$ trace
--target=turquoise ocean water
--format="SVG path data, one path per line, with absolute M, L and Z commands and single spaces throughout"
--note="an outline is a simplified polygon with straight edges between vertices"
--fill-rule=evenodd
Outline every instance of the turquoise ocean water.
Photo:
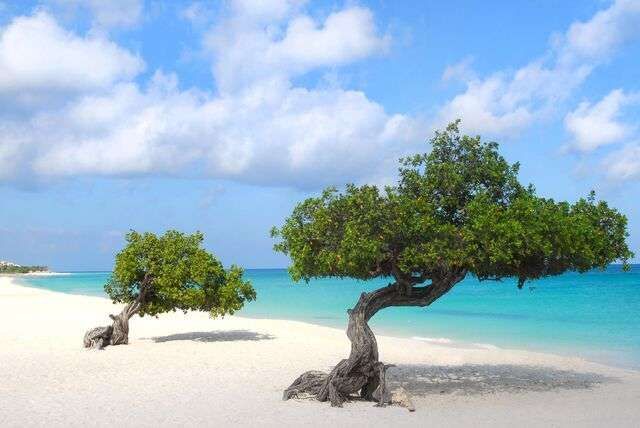
M 527 283 L 522 290 L 518 290 L 513 280 L 480 282 L 471 276 L 467 278 L 446 295 L 427 308 L 387 308 L 377 314 L 371 322 L 372 327 L 377 333 L 390 335 L 421 338 L 427 340 L 463 342 L 582 356 L 591 360 L 640 370 L 640 265 L 633 265 L 631 272 L 622 272 L 620 266 L 611 266 L 604 272 L 596 271 L 583 274 L 572 273 Z M 238 315 L 247 317 L 297 320 L 339 328 L 346 328 L 346 310 L 354 305 L 361 291 L 374 289 L 388 282 L 383 280 L 366 282 L 336 279 L 315 280 L 307 284 L 293 283 L 284 269 L 254 269 L 246 272 L 258 294 L 257 301 L 249 303 Z M 105 296 L 102 288 L 110 273 L 105 272 L 80 272 L 62 276 L 26 277 L 20 280 L 27 285 L 73 294 Z

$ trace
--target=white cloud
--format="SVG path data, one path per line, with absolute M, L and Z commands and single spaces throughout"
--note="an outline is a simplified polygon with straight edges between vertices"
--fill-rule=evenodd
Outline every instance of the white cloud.
M 640 22 L 640 3 L 636 0 L 617 0 L 608 8 L 597 13 L 588 22 L 578 22 L 571 25 L 566 36 L 566 49 L 568 54 L 598 59 L 607 56 L 618 46 L 638 36 L 638 26 Z
M 143 62 L 138 57 L 103 38 L 91 36 L 82 37 L 61 28 L 51 16 L 44 12 L 39 12 L 32 16 L 15 18 L 4 28 L 0 29 L 0 94 L 8 92 L 16 93 L 23 98 L 28 95 L 44 95 L 43 91 L 83 90 L 108 87 L 117 81 L 132 78 L 142 70 Z
M 47 47 L 23 66 L 28 71 L 39 70 L 28 78 L 7 76 L 5 86 L 17 89 L 18 96 L 35 88 L 43 94 L 60 88 L 76 90 L 54 108 L 43 102 L 30 104 L 27 117 L 0 114 L 0 127 L 8 130 L 0 140 L 0 180 L 44 180 L 82 175 L 124 176 L 143 174 L 167 174 L 191 177 L 217 177 L 258 184 L 310 187 L 367 179 L 383 181 L 389 171 L 379 166 L 406 153 L 410 141 L 419 142 L 425 136 L 420 121 L 403 115 L 390 115 L 362 92 L 339 88 L 308 88 L 295 86 L 291 79 L 311 70 L 336 67 L 376 54 L 387 46 L 388 38 L 379 34 L 369 10 L 357 6 L 336 11 L 319 22 L 306 15 L 301 2 L 274 1 L 271 7 L 262 8 L 245 1 L 232 4 L 221 21 L 207 34 L 206 45 L 211 56 L 218 95 L 197 89 L 179 90 L 177 76 L 158 72 L 144 85 L 135 82 L 142 64 L 135 56 L 104 38 L 93 36 L 82 37 L 64 30 L 50 16 L 43 13 L 16 19 L 2 31 L 15 33 L 16 38 L 36 37 L 30 28 L 40 25 L 45 31 L 38 31 L 39 44 Z M 62 67 L 46 67 L 65 55 L 71 59 Z M 96 77 L 94 65 L 102 63 L 107 70 Z M 5 51 L 11 56 L 20 51 L 13 43 Z M 81 52 L 80 59 L 70 54 L 77 51 Z
M 565 34 L 557 36 L 546 55 L 531 62 L 513 72 L 497 72 L 485 78 L 479 78 L 469 70 L 468 64 L 464 62 L 445 71 L 444 78 L 459 77 L 466 85 L 466 90 L 444 105 L 436 122 L 438 126 L 457 118 L 462 118 L 465 131 L 498 134 L 511 134 L 531 125 L 534 121 L 557 109 L 558 103 L 562 102 L 578 88 L 598 65 L 607 60 L 620 45 L 640 35 L 636 29 L 640 26 L 640 3 L 636 0 L 618 0 L 606 9 L 595 14 L 589 21 L 573 23 Z
M 606 158 L 603 164 L 606 177 L 613 182 L 621 182 L 631 180 L 640 180 L 640 143 L 631 143 L 615 151 Z
M 90 13 L 94 28 L 94 30 L 101 31 L 117 27 L 130 27 L 136 25 L 141 20 L 143 12 L 143 0 L 50 0 L 54 5 L 69 12 L 85 11 Z
M 228 20 L 236 23 L 253 24 L 273 24 L 281 21 L 286 18 L 290 18 L 293 15 L 298 13 L 307 2 L 307 0 L 234 0 L 230 2 L 231 14 L 231 18 Z
M 388 116 L 381 106 L 368 100 L 362 92 L 341 90 L 313 90 L 289 87 L 255 86 L 241 94 L 215 98 L 192 91 L 182 92 L 166 84 L 166 79 L 160 76 L 144 92 L 132 84 L 119 85 L 109 95 L 85 97 L 64 111 L 39 116 L 34 132 L 54 138 L 58 143 L 41 154 L 32 164 L 33 171 L 40 176 L 70 176 L 83 174 L 121 175 L 155 173 L 179 174 L 185 169 L 199 168 L 196 174 L 262 184 L 283 184 L 304 187 L 359 179 L 392 152 L 399 156 L 405 142 L 416 134 L 416 124 L 410 119 L 400 115 Z M 62 130 L 55 125 L 61 122 L 68 124 Z
M 272 80 L 285 80 L 318 67 L 339 66 L 358 60 L 385 50 L 389 42 L 388 37 L 378 35 L 371 12 L 363 7 L 351 7 L 330 14 L 322 24 L 307 15 L 295 13 L 300 6 L 294 2 L 276 1 L 279 7 L 263 9 L 246 6 L 247 1 L 236 4 L 237 14 L 217 25 L 206 37 L 206 45 L 213 57 L 213 69 L 219 91 L 226 92 L 241 89 L 254 82 Z
M 111 0 L 107 1 L 101 0 L 81 0 L 91 11 L 94 17 L 94 21 L 98 26 L 107 28 L 132 26 L 138 23 L 142 16 L 143 4 L 142 0 Z
M 625 94 L 620 88 L 612 91 L 597 103 L 582 102 L 575 110 L 567 114 L 565 118 L 565 128 L 574 136 L 572 147 L 580 151 L 586 152 L 594 150 L 601 146 L 618 142 L 628 137 L 634 129 L 631 125 L 620 122 L 621 109 L 626 105 L 640 101 L 640 97 L 636 94 Z
M 463 129 L 473 132 L 497 134 L 507 134 L 528 125 L 532 120 L 532 114 L 526 106 L 513 106 L 506 100 L 510 94 L 505 87 L 506 83 L 502 76 L 497 75 L 484 80 L 474 79 L 467 81 L 467 91 L 455 97 L 441 109 L 437 126 L 441 126 L 458 118 L 463 118 Z

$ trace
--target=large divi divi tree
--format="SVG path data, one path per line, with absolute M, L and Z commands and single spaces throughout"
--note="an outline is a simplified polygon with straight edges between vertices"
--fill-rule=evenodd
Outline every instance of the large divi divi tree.
M 310 198 L 297 205 L 281 227 L 271 230 L 277 241 L 275 249 L 289 256 L 292 262 L 289 271 L 295 281 L 324 277 L 345 277 L 361 279 L 389 278 L 390 284 L 371 292 L 363 292 L 355 306 L 348 313 L 347 335 L 351 343 L 350 355 L 336 365 L 330 373 L 312 371 L 302 374 L 284 393 L 284 400 L 307 393 L 338 407 L 353 394 L 359 393 L 362 398 L 385 400 L 385 365 L 379 361 L 377 343 L 368 321 L 380 310 L 390 307 L 428 306 L 470 274 L 481 280 L 516 279 L 520 289 L 526 281 L 571 271 L 583 272 L 619 261 L 626 265 L 632 255 L 626 243 L 627 223 L 626 217 L 592 194 L 574 203 L 560 202 L 538 196 L 532 186 L 525 187 L 518 182 L 518 164 L 510 164 L 498 153 L 498 144 L 460 134 L 457 121 L 431 139 L 431 152 L 401 159 L 398 184 L 383 190 L 371 185 L 348 185 L 342 193 L 331 187 L 317 197 Z

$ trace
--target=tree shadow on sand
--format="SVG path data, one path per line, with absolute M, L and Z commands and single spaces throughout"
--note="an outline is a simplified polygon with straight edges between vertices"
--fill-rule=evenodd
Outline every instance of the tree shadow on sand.
M 583 373 L 540 366 L 508 365 L 472 365 L 450 366 L 408 365 L 398 365 L 387 372 L 388 383 L 391 389 L 401 386 L 413 395 L 420 396 L 435 394 L 477 395 L 504 392 L 526 392 L 535 391 L 540 392 L 561 389 L 588 389 L 601 384 L 617 380 L 600 374 L 587 372 Z
M 275 338 L 275 336 L 255 332 L 247 330 L 234 330 L 230 331 L 220 331 L 198 332 L 179 333 L 165 336 L 161 336 L 148 338 L 157 343 L 162 343 L 172 341 L 185 341 L 208 342 L 248 341 L 270 340 Z

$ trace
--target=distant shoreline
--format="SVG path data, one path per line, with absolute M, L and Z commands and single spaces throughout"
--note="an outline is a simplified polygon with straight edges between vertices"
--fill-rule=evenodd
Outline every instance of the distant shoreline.
M 58 274 L 70 274 L 93 273 L 107 273 L 111 272 L 111 269 L 100 269 L 96 270 L 69 270 L 51 271 L 51 273 Z M 270 270 L 275 271 L 284 271 L 288 270 L 288 267 L 245 267 L 244 270 L 247 271 L 266 271 Z M 640 268 L 640 261 L 636 262 L 630 263 L 631 269 Z M 613 263 L 608 265 L 608 267 L 620 267 L 623 265 L 619 263 Z M 599 271 L 599 269 L 595 269 L 592 271 Z
M 9 277 L 42 276 L 62 276 L 71 275 L 76 272 L 65 272 L 43 271 L 32 271 L 34 272 L 18 273 L 8 273 L 0 272 L 0 277 Z

